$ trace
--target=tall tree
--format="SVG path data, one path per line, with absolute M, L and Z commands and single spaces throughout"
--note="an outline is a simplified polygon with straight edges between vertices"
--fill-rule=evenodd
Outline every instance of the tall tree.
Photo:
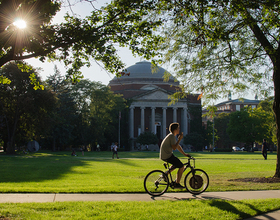
M 44 129 L 42 125 L 49 120 L 47 113 L 53 108 L 55 100 L 54 97 L 49 90 L 34 90 L 34 87 L 31 83 L 30 73 L 36 76 L 36 72 L 31 68 L 30 72 L 22 72 L 15 63 L 9 63 L 0 69 L 0 74 L 12 80 L 10 84 L 0 84 L 0 101 L 1 129 L 2 137 L 4 140 L 5 146 L 8 153 L 14 153 L 16 143 L 19 143 L 20 138 L 25 141 L 25 142 L 32 139 L 44 130 L 47 130 L 46 123 Z
M 276 131 L 276 126 L 275 117 L 273 111 L 273 101 L 274 97 L 270 97 L 265 100 L 261 101 L 258 106 L 258 108 L 263 109 L 261 110 L 265 111 L 268 116 L 266 120 L 267 125 L 269 129 L 267 138 L 267 142 L 272 144 L 275 145 L 277 144 Z
M 278 147 L 276 171 L 275 176 L 280 178 L 280 153 L 279 151 L 280 141 L 280 36 L 279 32 L 280 26 L 279 9 L 280 1 L 256 0 L 249 1 L 245 0 L 212 0 L 208 1 L 202 0 L 168 0 L 154 1 L 153 13 L 162 18 L 162 21 L 166 21 L 164 28 L 161 34 L 165 36 L 165 40 L 162 46 L 165 61 L 172 62 L 177 75 L 181 80 L 184 91 L 189 92 L 197 91 L 202 93 L 205 98 L 216 98 L 220 95 L 227 95 L 230 91 L 234 93 L 247 91 L 253 88 L 259 93 L 266 95 L 270 88 L 274 86 L 274 102 L 273 107 L 276 118 Z M 269 84 L 273 81 L 274 85 Z
M 83 18 L 67 15 L 65 17 L 65 21 L 59 24 L 52 24 L 51 20 L 60 9 L 62 0 L 0 0 L 0 44 L 2 49 L 0 53 L 0 67 L 11 60 L 22 60 L 34 57 L 39 57 L 43 62 L 46 58 L 57 59 L 64 61 L 65 65 L 70 66 L 68 73 L 71 77 L 77 78 L 80 74 L 79 69 L 85 65 L 90 65 L 90 58 L 101 62 L 107 70 L 115 74 L 123 69 L 124 65 L 117 54 L 116 44 L 129 47 L 133 52 L 148 58 L 155 55 L 154 48 L 146 45 L 150 44 L 157 45 L 157 37 L 151 41 L 151 29 L 162 21 L 149 22 L 144 19 L 147 13 L 146 7 L 151 3 L 145 3 L 139 4 L 132 1 L 120 0 L 114 1 L 110 4 L 100 9 L 93 7 L 90 15 Z M 27 28 L 19 29 L 14 22 L 18 18 L 25 20 Z M 94 5 L 94 2 L 85 0 L 86 3 Z
M 215 127 L 217 130 L 217 136 L 219 137 L 218 142 L 225 148 L 229 148 L 232 142 L 229 137 L 229 136 L 226 131 L 227 127 L 227 125 L 229 122 L 230 118 L 230 114 L 228 113 L 221 113 L 216 116 L 218 117 L 215 117 Z
M 86 146 L 86 145 L 95 143 L 96 142 L 102 145 L 118 140 L 117 133 L 118 135 L 118 121 L 119 111 L 123 111 L 126 106 L 125 100 L 119 95 L 114 94 L 110 89 L 110 88 L 98 82 L 92 82 L 88 80 L 82 80 L 71 87 L 71 96 L 76 104 L 77 114 L 79 118 L 75 128 L 76 140 L 75 140 L 77 144 Z
M 252 144 L 253 142 L 257 142 L 262 143 L 263 138 L 268 138 L 270 129 L 269 130 L 269 125 L 266 120 L 269 120 L 269 114 L 263 110 L 259 108 L 260 109 L 251 109 L 249 106 L 248 108 L 244 108 L 239 111 L 234 112 L 230 114 L 230 120 L 228 125 L 227 132 L 230 136 L 231 140 L 245 143 L 248 145 Z
M 55 151 L 59 148 L 61 149 L 66 146 L 69 146 L 75 135 L 73 133 L 75 126 L 77 122 L 76 105 L 74 101 L 73 97 L 71 97 L 71 89 L 72 83 L 63 76 L 61 74 L 57 67 L 55 65 L 54 70 L 54 74 L 48 77 L 46 81 L 46 88 L 48 88 L 52 91 L 56 98 L 56 102 L 55 109 L 49 113 L 51 117 L 50 121 L 52 128 L 52 132 L 50 132 L 45 141 L 47 142 L 49 146 L 52 146 L 52 150 Z

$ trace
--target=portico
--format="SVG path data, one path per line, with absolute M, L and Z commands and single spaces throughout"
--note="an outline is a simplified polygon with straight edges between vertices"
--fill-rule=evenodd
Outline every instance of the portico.
M 165 71 L 162 67 L 158 67 L 155 72 L 150 62 L 145 61 L 141 61 L 123 71 L 128 74 L 124 74 L 121 78 L 115 78 L 110 81 L 109 85 L 114 93 L 122 94 L 125 99 L 130 100 L 128 124 L 131 149 L 135 148 L 135 140 L 140 134 L 147 131 L 156 134 L 159 140 L 162 140 L 169 132 L 169 125 L 174 122 L 180 123 L 181 130 L 185 135 L 190 133 L 191 130 L 190 125 L 191 116 L 189 112 L 190 106 L 201 106 L 201 101 L 197 99 L 198 95 L 186 95 L 186 98 L 180 99 L 174 104 L 170 104 L 171 101 L 170 96 L 181 89 L 179 87 L 179 82 L 175 80 L 171 75 L 168 81 L 163 80 Z
M 158 104 L 157 108 L 153 103 L 149 103 L 135 102 L 130 107 L 130 115 L 129 119 L 130 123 L 130 138 L 135 138 L 139 136 L 139 134 L 148 131 L 156 134 L 159 139 L 163 139 L 169 132 L 168 128 L 170 123 L 175 122 L 179 122 L 181 126 L 181 130 L 185 135 L 189 133 L 188 126 L 189 128 L 189 121 L 187 113 L 187 105 L 180 105 L 173 107 L 159 106 L 165 103 L 156 103 Z M 138 115 L 140 117 L 134 117 Z

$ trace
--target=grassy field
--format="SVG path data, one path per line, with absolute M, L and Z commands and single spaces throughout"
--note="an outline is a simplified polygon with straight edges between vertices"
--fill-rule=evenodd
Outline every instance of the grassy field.
M 5 193 L 26 192 L 43 193 L 98 193 L 121 192 L 144 192 L 143 181 L 146 174 L 153 169 L 163 169 L 163 162 L 158 159 L 158 153 L 154 152 L 119 152 L 120 159 L 111 160 L 111 152 L 87 152 L 83 155 L 79 152 L 77 157 L 70 156 L 70 152 L 39 152 L 33 154 L 12 156 L 0 154 L 0 161 L 1 167 L 0 174 L 1 178 L 0 185 L 0 192 Z M 250 153 L 242 152 L 236 153 L 195 153 L 191 154 L 196 158 L 196 167 L 203 169 L 208 173 L 210 180 L 208 191 L 256 190 L 280 189 L 280 183 L 264 183 L 244 182 L 234 181 L 239 178 L 266 177 L 273 176 L 276 166 L 276 154 L 268 154 L 268 160 L 264 160 L 260 152 Z M 176 153 L 178 157 L 181 153 Z
M 158 152 L 119 152 L 120 159 L 111 160 L 111 152 L 86 152 L 75 157 L 70 156 L 70 152 L 40 152 L 32 154 L 11 156 L 0 153 L 1 171 L 0 192 L 5 193 L 25 192 L 42 193 L 73 193 L 144 192 L 143 181 L 146 174 L 153 169 L 162 169 L 163 162 L 158 159 Z M 177 219 L 242 219 L 275 210 L 280 209 L 280 199 L 231 201 L 219 200 L 191 200 L 167 201 L 137 202 L 69 202 L 0 204 L 0 219 L 103 219 L 173 219 L 175 215 Z M 280 189 L 280 183 L 265 183 L 243 182 L 235 181 L 239 178 L 266 177 L 274 176 L 276 164 L 276 154 L 268 154 L 268 160 L 264 160 L 259 152 L 251 153 L 239 152 L 237 153 L 195 153 L 191 154 L 196 158 L 196 167 L 203 169 L 209 174 L 210 180 L 209 191 L 255 190 Z

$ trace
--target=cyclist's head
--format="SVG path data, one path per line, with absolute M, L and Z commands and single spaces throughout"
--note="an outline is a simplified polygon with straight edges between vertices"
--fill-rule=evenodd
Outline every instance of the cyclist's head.
M 171 123 L 169 127 L 169 131 L 173 133 L 179 126 L 179 123 Z

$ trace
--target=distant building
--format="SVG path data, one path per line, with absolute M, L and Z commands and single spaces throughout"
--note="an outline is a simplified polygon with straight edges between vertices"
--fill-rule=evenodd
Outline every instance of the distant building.
M 181 99 L 176 103 L 172 105 L 169 104 L 170 102 L 169 96 L 180 90 L 178 81 L 177 81 L 171 76 L 168 81 L 164 81 L 164 74 L 166 70 L 160 67 L 159 67 L 153 72 L 151 63 L 146 61 L 141 61 L 127 68 L 124 72 L 125 74 L 119 78 L 115 77 L 110 81 L 109 85 L 114 93 L 122 94 L 124 98 L 131 101 L 129 109 L 129 136 L 132 141 L 131 145 L 135 145 L 134 140 L 143 132 L 148 131 L 156 134 L 159 140 L 162 140 L 169 132 L 168 128 L 170 123 L 175 122 L 179 122 L 184 135 L 188 134 L 191 130 L 189 123 L 192 116 L 190 115 L 188 110 L 190 106 L 197 106 L 201 108 L 201 102 L 197 94 L 187 96 L 187 98 Z
M 247 107 L 249 106 L 253 108 L 257 108 L 257 107 L 260 102 L 260 100 L 252 100 L 240 98 L 241 99 L 237 99 L 231 100 L 229 97 L 229 100 L 217 104 L 214 106 L 218 108 L 217 109 L 216 115 L 220 114 L 221 113 L 229 113 L 237 111 L 240 111 L 242 108 Z M 202 122 L 205 127 L 207 123 L 207 120 L 209 120 L 209 118 L 205 117 L 203 117 Z M 203 115 L 207 114 L 208 110 L 207 109 L 203 109 L 202 111 L 202 115 Z
M 215 106 L 216 106 L 218 111 L 217 112 L 218 114 L 222 112 L 229 113 L 237 111 L 241 111 L 239 110 L 243 108 L 248 106 L 252 107 L 252 109 L 257 107 L 260 102 L 259 100 L 240 99 L 234 99 L 236 100 L 230 100 L 216 104 Z
M 216 115 L 218 115 L 222 113 L 231 113 L 236 111 L 240 111 L 242 108 L 247 107 L 257 108 L 257 107 L 260 102 L 260 100 L 252 100 L 240 98 L 241 99 L 236 99 L 232 100 L 230 99 L 231 95 L 229 95 L 229 100 L 217 104 L 214 106 L 218 108 L 217 109 Z M 232 142 L 227 145 L 223 144 L 223 139 L 222 141 L 221 139 L 217 141 L 215 147 L 222 148 L 230 148 L 235 145 L 238 143 Z M 207 122 L 208 120 L 212 121 L 213 120 L 207 117 L 202 117 L 202 124 L 206 129 L 207 127 Z M 202 115 L 206 115 L 208 112 L 208 110 L 204 109 L 202 111 Z M 244 146 L 244 143 L 239 143 L 240 145 L 238 146 Z

